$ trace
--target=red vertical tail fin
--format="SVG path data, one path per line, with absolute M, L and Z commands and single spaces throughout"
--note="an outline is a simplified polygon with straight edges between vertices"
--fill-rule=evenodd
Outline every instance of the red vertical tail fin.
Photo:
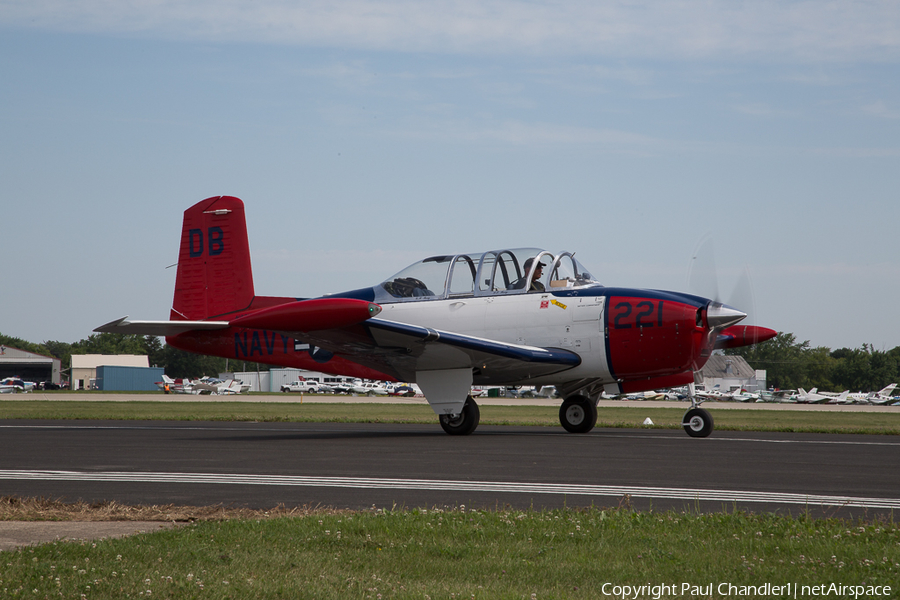
M 235 197 L 216 196 L 204 200 L 185 210 L 171 317 L 172 320 L 200 320 L 217 317 L 249 307 L 254 297 L 254 289 L 243 201 Z

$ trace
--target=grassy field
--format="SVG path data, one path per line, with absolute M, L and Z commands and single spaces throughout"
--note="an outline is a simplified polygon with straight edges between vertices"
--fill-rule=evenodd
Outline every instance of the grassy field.
M 106 401 L 0 401 L 0 419 L 103 419 L 126 420 L 184 420 L 322 422 L 409 423 L 437 424 L 437 418 L 427 404 L 335 404 L 310 401 L 288 403 L 244 402 L 170 402 L 140 401 L 128 402 Z M 724 430 L 841 433 L 900 434 L 900 412 L 838 412 L 767 410 L 713 410 L 716 430 Z M 599 409 L 598 427 L 643 427 L 642 423 L 649 417 L 657 428 L 679 428 L 686 409 L 658 407 L 649 402 L 637 405 Z M 558 407 L 536 406 L 481 406 L 481 425 L 518 425 L 559 426 Z
M 410 598 L 591 598 L 772 597 L 793 596 L 793 588 L 776 593 L 750 594 L 747 586 L 798 586 L 797 598 L 816 598 L 811 586 L 834 583 L 863 589 L 859 597 L 895 597 L 900 583 L 900 535 L 894 523 L 852 523 L 836 520 L 791 519 L 772 515 L 659 513 L 614 509 L 541 511 L 486 511 L 457 508 L 356 512 L 313 512 L 301 517 L 197 522 L 178 528 L 125 539 L 52 544 L 0 554 L 0 597 L 131 598 Z
M 900 591 L 900 533 L 893 519 L 873 522 L 730 512 L 709 513 L 633 511 L 626 507 L 544 511 L 474 510 L 461 506 L 362 511 L 276 507 L 269 511 L 212 507 L 142 507 L 67 505 L 47 501 L 0 498 L 0 520 L 161 520 L 181 523 L 176 529 L 94 542 L 57 542 L 0 554 L 0 598 L 365 598 L 450 598 L 624 598 L 639 599 L 770 597 L 822 598 L 896 597 Z M 0 401 L 0 419 L 133 419 L 429 423 L 439 427 L 428 405 L 277 403 Z M 715 410 L 716 429 L 898 434 L 900 414 Z M 649 416 L 658 427 L 679 428 L 683 411 L 646 404 L 600 409 L 599 427 L 638 427 Z M 482 424 L 558 426 L 557 407 L 482 406 Z

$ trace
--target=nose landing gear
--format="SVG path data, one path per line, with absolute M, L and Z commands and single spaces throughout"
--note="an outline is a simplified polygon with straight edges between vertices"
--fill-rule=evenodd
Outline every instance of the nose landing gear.
M 714 425 L 712 416 L 707 410 L 700 408 L 692 408 L 685 413 L 682 424 L 685 431 L 690 437 L 708 437 L 712 432 Z
M 685 414 L 682 420 L 682 425 L 686 433 L 692 437 L 708 437 L 713 430 L 714 426 L 712 415 L 706 410 L 699 407 L 703 400 L 698 402 L 693 393 L 693 386 L 689 386 L 689 396 L 691 403 L 691 407 Z

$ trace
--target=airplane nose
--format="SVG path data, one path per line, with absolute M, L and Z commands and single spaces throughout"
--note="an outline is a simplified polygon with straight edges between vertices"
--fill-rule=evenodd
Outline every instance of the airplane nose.
M 711 302 L 707 308 L 707 320 L 708 324 L 711 329 L 723 329 L 736 324 L 748 316 L 747 314 L 731 307 L 717 302 Z

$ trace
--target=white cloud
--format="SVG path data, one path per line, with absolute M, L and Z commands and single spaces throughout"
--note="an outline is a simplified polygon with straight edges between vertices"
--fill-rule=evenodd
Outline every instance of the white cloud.
M 863 112 L 871 116 L 893 120 L 900 119 L 900 111 L 888 107 L 884 101 L 880 100 L 862 107 Z
M 774 108 L 768 104 L 760 103 L 747 103 L 733 107 L 737 112 L 751 116 L 767 118 L 784 117 L 795 117 L 796 114 L 785 110 Z
M 426 121 L 418 120 L 406 128 L 399 128 L 392 131 L 393 135 L 413 139 L 510 144 L 525 147 L 558 146 L 590 146 L 605 149 L 612 152 L 643 156 L 653 154 L 676 147 L 683 150 L 687 147 L 700 150 L 704 145 L 689 141 L 669 140 L 621 130 L 605 129 L 540 122 L 528 122 L 515 120 L 474 122 L 435 119 Z
M 845 62 L 855 60 L 894 61 L 900 54 L 900 4 L 891 0 L 850 1 L 846 0 L 789 2 L 773 0 L 742 2 L 726 0 L 683 0 L 647 3 L 625 1 L 603 2 L 552 0 L 526 2 L 519 0 L 436 0 L 428 3 L 411 0 L 316 0 L 299 3 L 283 0 L 27 0 L 7 0 L 0 4 L 0 24 L 18 27 L 111 34 L 132 34 L 180 39 L 253 42 L 383 50 L 452 53 L 546 53 L 660 58 L 695 58 L 746 57 L 776 60 Z

